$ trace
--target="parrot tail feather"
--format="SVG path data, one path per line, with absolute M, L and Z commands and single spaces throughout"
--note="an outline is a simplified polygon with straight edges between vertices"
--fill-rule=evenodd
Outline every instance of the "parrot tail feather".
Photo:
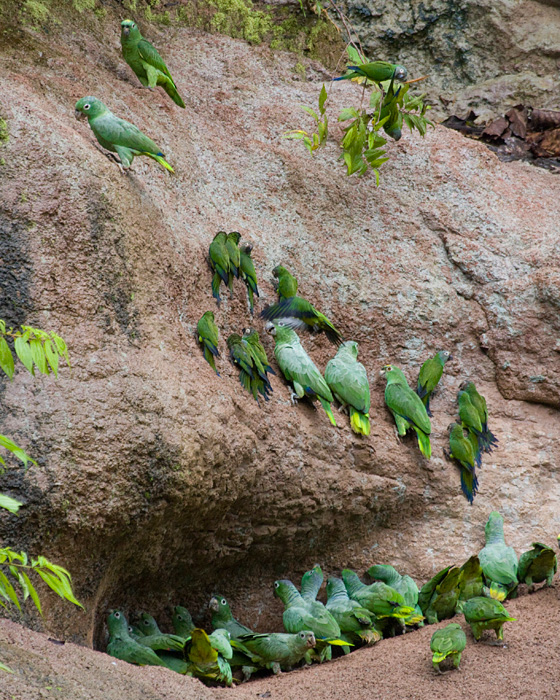
M 212 295 L 216 300 L 219 308 L 221 300 L 219 290 L 221 282 L 221 278 L 219 273 L 215 272 L 212 279 Z
M 327 414 L 332 425 L 336 426 L 337 425 L 332 411 L 331 404 L 326 400 L 319 396 L 316 398 L 318 398 L 325 411 Z
M 437 664 L 440 663 L 445 660 L 450 652 L 439 653 L 435 652 L 433 656 L 432 662 Z
M 216 373 L 219 377 L 220 376 L 219 372 L 217 370 L 215 363 L 214 356 L 208 347 L 204 346 L 204 356 L 205 358 L 208 363 Z
M 172 81 L 168 81 L 162 85 L 165 91 L 178 106 L 185 109 L 185 104 L 178 92 L 175 86 Z
M 174 173 L 174 170 L 165 160 L 162 153 L 154 154 L 146 152 L 142 152 L 141 155 L 146 155 L 157 161 L 161 165 L 166 169 L 172 173 Z
M 415 425 L 411 424 L 417 435 L 418 442 L 419 448 L 422 454 L 429 460 L 431 456 L 431 445 L 429 435 L 428 435 Z
M 350 419 L 352 430 L 357 433 L 367 436 L 370 434 L 370 426 L 369 415 L 359 412 L 350 405 Z
M 469 503 L 472 505 L 475 496 L 478 490 L 478 481 L 473 467 L 472 471 L 463 467 L 461 469 L 461 488 Z

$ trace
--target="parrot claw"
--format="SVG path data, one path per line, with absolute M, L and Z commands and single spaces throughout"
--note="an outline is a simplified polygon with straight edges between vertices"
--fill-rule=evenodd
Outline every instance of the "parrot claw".
M 292 392 L 290 398 L 291 403 L 294 407 L 296 405 L 299 398 L 297 394 Z

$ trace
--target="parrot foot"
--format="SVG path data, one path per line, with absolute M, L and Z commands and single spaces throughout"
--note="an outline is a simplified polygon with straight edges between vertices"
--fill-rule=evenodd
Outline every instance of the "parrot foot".
M 451 671 L 442 671 L 438 666 L 437 671 L 438 675 L 445 675 L 449 673 Z
M 299 398 L 299 397 L 297 394 L 292 392 L 290 396 L 290 400 L 292 405 L 294 406 L 296 405 Z

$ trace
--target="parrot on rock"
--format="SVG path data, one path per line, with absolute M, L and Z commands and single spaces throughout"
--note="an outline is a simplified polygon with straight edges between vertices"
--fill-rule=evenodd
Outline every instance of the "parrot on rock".
M 143 38 L 135 22 L 131 20 L 122 20 L 121 25 L 121 44 L 123 57 L 134 72 L 144 87 L 152 89 L 158 85 L 162 86 L 165 91 L 179 107 L 185 108 L 185 104 L 178 92 L 174 81 L 165 63 L 158 52 L 152 44 Z
M 503 524 L 503 517 L 497 512 L 493 510 L 488 519 L 485 529 L 486 546 L 479 552 L 479 559 L 491 597 L 499 601 L 503 600 L 516 590 L 518 583 L 518 561 L 514 549 L 505 544 Z
M 463 612 L 466 620 L 469 624 L 473 633 L 475 641 L 479 641 L 484 631 L 490 629 L 494 629 L 498 640 L 503 640 L 503 624 L 508 621 L 515 621 L 516 619 L 511 617 L 500 601 L 491 598 L 483 597 L 475 597 L 461 604 L 458 609 Z
M 195 628 L 190 612 L 185 608 L 181 606 L 175 606 L 172 621 L 173 627 L 176 635 L 186 639 L 191 637 L 192 632 Z
M 327 582 L 327 599 L 326 608 L 333 616 L 339 625 L 343 638 L 353 643 L 360 641 L 370 645 L 375 643 L 383 637 L 376 627 L 376 615 L 349 597 L 343 581 L 335 577 L 330 577 Z M 345 654 L 348 650 L 344 646 Z
M 230 358 L 233 364 L 240 369 L 239 378 L 241 384 L 255 399 L 259 404 L 259 393 L 263 396 L 266 402 L 270 399 L 268 394 L 272 392 L 272 388 L 267 378 L 261 363 L 255 361 L 252 352 L 252 346 L 237 334 L 231 334 L 227 340 L 227 345 L 230 351 Z M 259 370 L 258 364 L 260 364 L 261 370 Z
M 240 249 L 240 274 L 247 288 L 248 301 L 251 315 L 253 315 L 254 309 L 254 296 L 259 297 L 258 283 L 255 269 L 251 254 L 253 246 L 249 244 L 243 244 Z
M 443 620 L 454 616 L 459 598 L 463 573 L 460 567 L 447 567 L 443 571 L 439 572 L 426 584 L 422 588 L 419 594 L 419 604 L 426 619 L 429 624 L 434 624 Z
M 445 673 L 441 671 L 440 665 L 448 658 L 453 661 L 453 667 L 458 669 L 461 661 L 461 655 L 466 646 L 466 636 L 459 623 L 450 623 L 443 628 L 436 631 L 431 638 L 430 647 L 433 654 L 432 661 L 434 669 L 440 674 Z
M 460 390 L 468 394 L 471 403 L 477 411 L 479 416 L 482 430 L 481 435 L 479 439 L 480 449 L 485 452 L 489 453 L 493 451 L 493 447 L 497 445 L 499 441 L 488 428 L 488 415 L 487 404 L 485 398 L 479 394 L 473 382 L 466 381 L 460 386 Z
M 131 167 L 134 156 L 145 155 L 155 160 L 173 174 L 173 168 L 165 161 L 163 153 L 156 144 L 134 125 L 129 122 L 114 115 L 101 100 L 92 96 L 86 96 L 77 101 L 75 108 L 75 115 L 77 119 L 87 118 L 89 125 L 101 146 L 107 150 L 117 153 L 120 159 L 119 167 L 122 172 Z
M 197 330 L 198 342 L 202 345 L 203 349 L 204 357 L 218 376 L 220 375 L 216 367 L 214 358 L 220 356 L 218 345 L 219 336 L 218 329 L 214 321 L 214 314 L 210 311 L 206 311 L 197 323 Z
M 233 651 L 229 639 L 229 633 L 223 629 L 215 630 L 210 636 L 201 628 L 195 628 L 192 633 L 191 645 L 188 654 L 188 675 L 203 679 L 224 683 L 228 686 L 232 686 L 232 671 L 228 660 L 232 657 Z
M 143 634 L 136 639 L 139 643 L 154 650 L 177 651 L 182 651 L 185 644 L 185 639 L 177 635 L 163 633 L 159 628 L 154 618 L 150 615 L 146 613 L 142 613 L 139 628 Z
M 551 586 L 555 574 L 557 570 L 557 558 L 553 549 L 546 545 L 535 541 L 532 545 L 533 549 L 522 554 L 519 559 L 518 572 L 518 576 L 519 582 L 527 584 L 532 591 L 534 588 L 534 584 L 546 581 L 546 586 Z
M 419 589 L 414 580 L 409 575 L 401 575 L 392 565 L 373 565 L 367 571 L 368 575 L 375 581 L 381 581 L 395 590 L 403 596 L 405 605 L 414 608 L 414 612 L 410 616 L 404 620 L 406 625 L 412 625 L 417 624 L 423 627 L 423 614 L 418 604 Z
M 253 663 L 272 670 L 274 674 L 279 674 L 283 670 L 289 670 L 300 662 L 316 644 L 315 634 L 309 630 L 302 630 L 296 633 L 289 634 L 281 633 L 257 634 L 245 635 L 239 639 Z
M 333 396 L 323 377 L 302 346 L 298 337 L 294 330 L 280 323 L 276 324 L 271 323 L 266 326 L 266 331 L 275 337 L 275 357 L 287 381 L 293 385 L 292 402 L 296 399 L 306 396 L 312 399 L 317 398 L 323 407 L 331 423 L 336 427 L 336 423 L 331 406 Z
M 239 278 L 240 274 L 240 255 L 239 242 L 241 237 L 239 233 L 235 231 L 228 234 L 226 238 L 226 248 L 229 258 L 229 272 L 228 285 L 231 294 L 233 291 L 233 278 Z
M 465 601 L 474 597 L 478 597 L 483 595 L 484 582 L 483 577 L 483 573 L 478 556 L 473 554 L 461 567 L 462 575 L 460 586 L 459 601 Z
M 386 365 L 381 372 L 387 381 L 385 392 L 385 402 L 394 417 L 399 435 L 404 436 L 409 428 L 416 432 L 420 451 L 428 460 L 431 456 L 431 445 L 430 440 L 431 424 L 424 405 L 418 395 L 410 388 L 402 370 L 392 365 Z
M 335 357 L 328 362 L 325 371 L 325 380 L 335 397 L 340 403 L 342 407 L 347 407 L 349 411 L 351 428 L 356 433 L 368 436 L 370 432 L 369 410 L 370 406 L 370 387 L 365 367 L 357 360 L 358 352 L 358 344 L 354 341 L 347 341 L 340 346 Z
M 301 587 L 301 595 L 303 599 L 309 602 L 315 601 L 324 579 L 323 573 L 320 565 L 316 564 L 312 569 L 308 571 L 302 576 Z
M 378 619 L 389 617 L 404 619 L 414 612 L 413 606 L 406 606 L 405 601 L 403 596 L 391 587 L 380 581 L 367 585 L 363 583 L 355 572 L 349 569 L 342 570 L 342 578 L 349 597 L 371 612 L 375 614 Z
M 218 308 L 221 301 L 219 291 L 222 280 L 227 286 L 229 282 L 230 268 L 230 262 L 229 255 L 226 244 L 227 242 L 227 235 L 225 231 L 220 231 L 215 235 L 213 240 L 209 247 L 209 263 L 211 268 L 214 273 L 212 281 L 212 293 L 217 302 Z
M 452 355 L 447 351 L 438 351 L 434 357 L 424 362 L 420 369 L 417 386 L 417 393 L 425 405 L 428 416 L 432 417 L 429 403 L 432 394 L 441 379 L 446 362 L 452 359 Z
M 210 599 L 209 606 L 212 612 L 212 626 L 216 629 L 226 629 L 230 634 L 234 641 L 244 635 L 253 635 L 253 630 L 238 622 L 233 616 L 229 605 L 224 596 L 217 594 Z
M 476 465 L 477 459 L 473 449 L 473 442 L 467 437 L 465 437 L 462 425 L 457 423 L 453 423 L 448 427 L 449 433 L 449 457 L 454 459 L 459 463 L 461 470 L 461 489 L 471 506 L 478 490 L 478 480 L 476 474 Z
M 296 329 L 303 329 L 315 332 L 319 332 L 323 331 L 331 342 L 337 345 L 341 344 L 344 340 L 342 335 L 324 314 L 316 310 L 312 304 L 303 298 L 298 296 L 282 298 L 276 303 L 265 308 L 261 313 L 261 317 L 269 321 Z
M 115 611 L 109 614 L 107 622 L 110 637 L 107 649 L 108 654 L 116 658 L 138 665 L 147 665 L 166 666 L 165 662 L 159 658 L 155 651 L 147 647 L 140 644 L 131 637 L 128 631 L 128 625 L 125 617 L 123 613 L 119 611 Z
M 273 276 L 278 280 L 277 285 L 277 289 L 279 296 L 279 300 L 291 298 L 297 296 L 298 284 L 296 279 L 285 267 L 278 265 L 272 271 Z
M 250 327 L 243 330 L 243 340 L 246 345 L 248 351 L 252 358 L 256 369 L 260 377 L 263 381 L 266 387 L 268 392 L 272 392 L 273 390 L 267 375 L 271 374 L 275 375 L 275 372 L 269 363 L 266 351 L 260 340 L 258 332 Z

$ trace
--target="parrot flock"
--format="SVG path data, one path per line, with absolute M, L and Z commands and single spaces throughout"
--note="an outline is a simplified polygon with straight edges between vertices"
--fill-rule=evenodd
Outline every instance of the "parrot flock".
M 209 633 L 195 625 L 189 611 L 180 605 L 173 608 L 173 633 L 162 633 L 152 615 L 140 613 L 136 626 L 129 625 L 122 611 L 110 611 L 107 621 L 109 636 L 107 653 L 122 660 L 139 665 L 159 665 L 182 674 L 196 677 L 208 684 L 230 686 L 268 670 L 276 674 L 304 665 L 329 661 L 334 655 L 347 654 L 359 647 L 373 645 L 383 639 L 408 632 L 428 624 L 435 624 L 462 614 L 471 630 L 473 641 L 478 642 L 488 630 L 495 630 L 496 641 L 487 643 L 503 646 L 503 625 L 514 620 L 503 605 L 505 599 L 517 597 L 519 584 L 526 584 L 530 593 L 538 582 L 550 586 L 557 569 L 557 557 L 552 548 L 537 542 L 518 559 L 514 550 L 505 544 L 502 515 L 494 511 L 489 516 L 485 529 L 485 546 L 460 566 L 447 566 L 420 588 L 410 576 L 399 572 L 391 565 L 375 564 L 366 571 L 370 583 L 364 583 L 355 571 L 343 568 L 340 577 L 328 576 L 326 583 L 326 599 L 324 603 L 318 599 L 325 577 L 318 563 L 303 575 L 299 589 L 287 578 L 273 582 L 273 592 L 283 605 L 282 621 L 285 632 L 258 633 L 235 618 L 226 597 L 216 592 L 208 603 L 213 631 Z M 459 623 L 452 622 L 433 633 L 430 644 L 434 671 L 443 674 L 442 667 L 458 668 L 467 645 L 467 636 Z

